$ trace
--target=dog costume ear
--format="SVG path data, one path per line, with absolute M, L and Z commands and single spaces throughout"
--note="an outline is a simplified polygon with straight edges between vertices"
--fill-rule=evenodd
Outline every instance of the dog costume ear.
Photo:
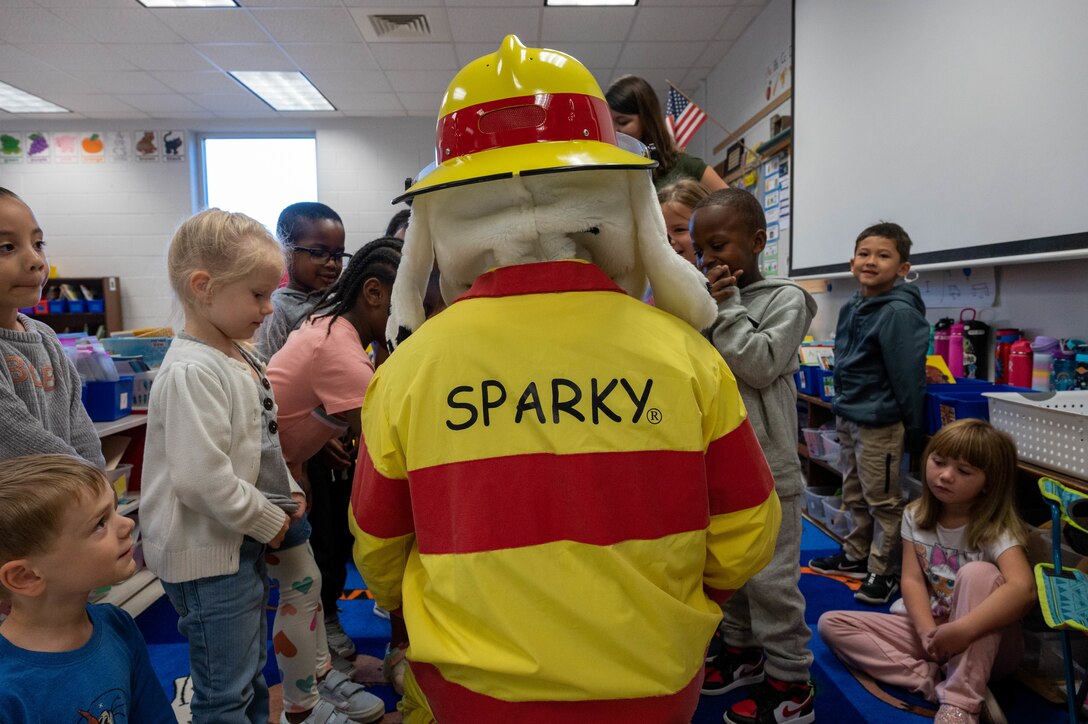
M 386 330 L 387 346 L 390 352 L 426 321 L 423 301 L 434 261 L 434 250 L 430 231 L 426 196 L 415 198 L 413 205 L 412 220 L 407 229 L 397 276 L 394 282 L 390 301 L 391 311 Z
M 654 297 L 655 306 L 686 321 L 698 330 L 706 329 L 715 321 L 718 307 L 710 295 L 706 279 L 699 270 L 674 251 L 669 244 L 665 224 L 649 173 L 637 170 L 629 170 L 632 213 L 635 219 L 638 251 Z

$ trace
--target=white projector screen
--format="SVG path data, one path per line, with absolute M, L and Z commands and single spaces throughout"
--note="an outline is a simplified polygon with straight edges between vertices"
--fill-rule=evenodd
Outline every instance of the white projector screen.
M 791 276 L 814 276 L 844 272 L 858 232 L 881 219 L 902 224 L 914 242 L 911 262 L 923 269 L 1088 256 L 1088 41 L 1088 1 L 1072 0 L 794 0 L 794 51 Z

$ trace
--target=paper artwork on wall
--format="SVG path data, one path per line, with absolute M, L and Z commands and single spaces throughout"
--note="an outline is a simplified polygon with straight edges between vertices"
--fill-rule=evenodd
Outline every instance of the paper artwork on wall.
M 0 163 L 8 164 L 13 163 L 20 163 L 24 162 L 25 144 L 23 134 L 19 133 L 0 133 Z
M 28 163 L 48 163 L 50 160 L 52 146 L 46 133 L 42 132 L 31 132 L 26 134 L 26 155 Z
M 106 138 L 107 156 L 110 161 L 122 162 L 130 160 L 130 149 L 127 134 L 119 131 L 114 131 L 106 134 Z
M 779 238 L 780 234 L 780 227 L 778 223 L 772 223 L 767 225 L 767 241 L 775 241 Z
M 53 161 L 59 163 L 74 163 L 79 161 L 79 142 L 80 138 L 79 134 L 68 132 L 52 133 Z
M 777 190 L 775 190 L 765 194 L 763 203 L 764 209 L 768 209 L 776 207 L 779 202 L 778 194 Z
M 160 134 L 155 131 L 140 131 L 133 134 L 134 147 L 136 159 L 142 161 L 158 161 L 160 157 L 160 151 L 161 145 Z
M 82 134 L 80 141 L 80 151 L 82 163 L 102 163 L 105 159 L 105 143 L 103 139 L 103 134 L 95 132 Z
M 165 132 L 162 137 L 163 154 L 166 161 L 183 161 L 185 158 L 185 131 L 171 130 Z
M 923 272 L 915 283 L 927 308 L 961 308 L 965 307 L 982 308 L 992 307 L 996 297 L 996 279 L 993 267 L 972 267 L 931 272 Z

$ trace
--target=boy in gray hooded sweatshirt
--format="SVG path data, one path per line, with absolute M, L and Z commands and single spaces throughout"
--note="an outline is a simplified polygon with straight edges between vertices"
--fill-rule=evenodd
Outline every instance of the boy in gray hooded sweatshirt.
M 797 448 L 796 389 L 792 374 L 798 369 L 798 349 L 818 308 L 812 296 L 787 278 L 763 279 L 757 262 L 766 242 L 766 221 L 761 205 L 749 192 L 728 188 L 714 192 L 696 205 L 691 221 L 692 240 L 698 263 L 707 275 L 713 297 L 720 300 L 717 319 L 708 335 L 735 375 L 751 423 L 771 469 L 782 508 L 782 521 L 773 560 L 736 592 L 723 608 L 722 649 L 708 666 L 701 693 L 716 696 L 750 683 L 759 685 L 750 698 L 731 706 L 724 720 L 737 724 L 771 721 L 805 723 L 814 721 L 812 686 L 808 675 L 813 656 L 807 646 L 811 633 L 804 621 L 805 601 L 799 590 L 802 480 Z

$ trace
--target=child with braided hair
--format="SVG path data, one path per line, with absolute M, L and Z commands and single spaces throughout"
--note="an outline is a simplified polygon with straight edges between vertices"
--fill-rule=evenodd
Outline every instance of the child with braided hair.
M 321 582 L 302 602 L 293 600 L 297 591 L 288 591 L 287 609 L 325 611 L 319 630 L 323 636 L 328 628 L 341 630 L 336 604 L 344 587 L 353 538 L 346 522 L 353 470 L 330 472 L 324 465 L 308 464 L 332 438 L 357 439 L 360 429 L 360 408 L 375 365 L 365 350 L 370 346 L 383 351 L 382 341 L 390 303 L 390 292 L 399 266 L 402 241 L 393 237 L 380 237 L 356 251 L 341 277 L 318 298 L 315 313 L 289 336 L 284 346 L 269 360 L 268 375 L 279 404 L 280 437 L 289 470 L 309 490 L 311 539 Z M 293 707 L 285 686 L 285 708 L 289 713 Z M 283 590 L 291 585 L 281 580 L 281 614 L 284 607 Z M 330 634 L 327 640 L 335 652 L 336 637 Z

